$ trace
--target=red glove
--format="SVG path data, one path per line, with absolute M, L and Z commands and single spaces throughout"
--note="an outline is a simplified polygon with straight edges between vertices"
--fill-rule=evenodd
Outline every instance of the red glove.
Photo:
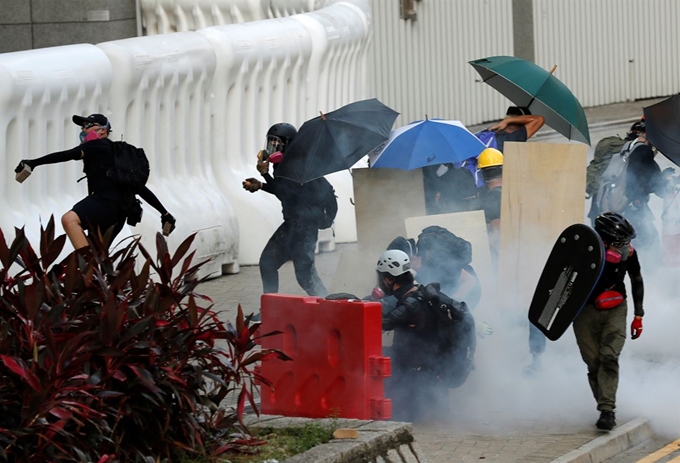
M 633 340 L 638 338 L 641 334 L 643 329 L 642 318 L 643 317 L 635 316 L 631 324 L 631 336 Z

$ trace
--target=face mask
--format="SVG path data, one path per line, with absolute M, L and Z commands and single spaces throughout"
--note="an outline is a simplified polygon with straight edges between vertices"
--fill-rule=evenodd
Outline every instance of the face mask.
M 89 141 L 96 140 L 100 138 L 98 132 L 96 131 L 92 131 L 88 133 L 82 132 L 79 135 L 79 136 L 81 143 L 81 144 L 85 143 Z
M 626 245 L 620 248 L 613 248 L 611 247 L 606 250 L 605 257 L 605 261 L 610 263 L 617 264 L 621 262 L 626 261 L 630 253 L 630 249 L 631 249 L 630 245 Z
M 270 163 L 275 164 L 281 162 L 281 161 L 283 157 L 283 153 L 280 151 L 278 151 L 270 155 L 268 159 Z

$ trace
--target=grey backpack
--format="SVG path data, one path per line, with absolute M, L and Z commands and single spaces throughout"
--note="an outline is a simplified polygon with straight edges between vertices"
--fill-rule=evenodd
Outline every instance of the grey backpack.
M 604 170 L 597 194 L 595 198 L 599 210 L 603 212 L 607 211 L 621 213 L 630 203 L 630 199 L 626 196 L 627 180 L 626 174 L 630 156 L 635 148 L 643 144 L 642 142 L 632 141 L 628 141 L 623 147 L 619 153 L 612 156 L 606 169 Z

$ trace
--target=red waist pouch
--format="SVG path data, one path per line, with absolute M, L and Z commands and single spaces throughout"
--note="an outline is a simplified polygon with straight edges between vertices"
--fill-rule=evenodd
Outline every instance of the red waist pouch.
M 595 308 L 602 310 L 607 310 L 612 309 L 620 305 L 624 300 L 624 296 L 620 293 L 616 291 L 612 290 L 608 290 L 603 292 L 595 299 L 594 304 Z

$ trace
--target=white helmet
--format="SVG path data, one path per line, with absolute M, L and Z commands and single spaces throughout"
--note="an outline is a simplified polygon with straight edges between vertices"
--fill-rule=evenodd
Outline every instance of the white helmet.
M 408 272 L 414 275 L 414 271 L 410 267 L 410 258 L 406 253 L 400 250 L 392 249 L 384 252 L 379 258 L 377 263 L 376 270 L 381 273 L 388 273 L 393 276 L 396 277 Z

